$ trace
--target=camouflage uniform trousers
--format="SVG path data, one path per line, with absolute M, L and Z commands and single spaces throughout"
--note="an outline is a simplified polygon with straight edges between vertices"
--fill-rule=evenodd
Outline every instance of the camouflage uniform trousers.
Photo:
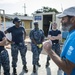
M 52 44 L 52 50 L 55 51 L 55 52 L 59 57 L 61 52 L 60 48 L 60 44 L 58 43 L 56 44 Z M 47 59 L 48 60 L 50 60 L 50 56 L 48 54 Z
M 33 59 L 32 63 L 33 65 L 37 65 L 38 60 L 39 62 L 39 57 L 42 50 L 42 48 L 38 48 L 35 44 L 31 44 L 31 50 L 33 54 Z
M 0 70 L 1 68 L 1 64 L 2 66 L 4 71 L 4 75 L 10 75 L 10 67 L 9 56 L 7 50 L 3 50 L 2 52 L 1 50 L 0 57 Z
M 11 45 L 11 49 L 12 61 L 12 67 L 17 67 L 18 55 L 19 50 L 21 55 L 22 60 L 22 64 L 25 65 L 27 63 L 26 60 L 26 56 L 27 48 L 25 44 L 24 43 L 20 43 L 17 45 L 18 44 L 13 44 Z

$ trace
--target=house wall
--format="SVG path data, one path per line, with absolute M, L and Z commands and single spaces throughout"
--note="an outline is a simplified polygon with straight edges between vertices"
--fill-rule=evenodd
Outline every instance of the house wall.
M 30 20 L 27 20 L 23 21 L 26 32 L 27 35 L 29 35 L 32 25 L 32 21 Z

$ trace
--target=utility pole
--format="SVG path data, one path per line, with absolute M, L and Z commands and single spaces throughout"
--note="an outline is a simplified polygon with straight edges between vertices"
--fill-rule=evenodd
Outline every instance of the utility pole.
M 5 10 L 1 9 L 0 8 L 0 29 L 1 31 L 2 21 L 2 17 L 1 16 L 3 16 L 3 21 L 4 31 L 6 29 L 5 18 Z
M 61 9 L 63 13 L 63 7 L 61 3 Z
M 26 7 L 25 2 L 23 7 L 24 9 L 24 16 L 26 13 Z

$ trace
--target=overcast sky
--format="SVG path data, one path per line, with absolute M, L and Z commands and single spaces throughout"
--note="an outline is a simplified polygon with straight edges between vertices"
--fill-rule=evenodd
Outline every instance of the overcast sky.
M 12 14 L 16 12 L 23 14 L 24 14 L 24 8 L 23 7 L 25 2 L 26 8 L 26 14 L 30 15 L 35 11 L 38 9 L 41 9 L 43 6 L 48 7 L 54 8 L 61 12 L 63 7 L 63 10 L 69 7 L 75 6 L 75 0 L 0 0 L 0 9 L 6 10 L 5 11 L 5 13 L 8 14 Z

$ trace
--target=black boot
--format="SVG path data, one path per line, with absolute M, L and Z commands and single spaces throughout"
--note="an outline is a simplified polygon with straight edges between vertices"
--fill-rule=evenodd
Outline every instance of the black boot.
M 36 73 L 36 65 L 33 65 L 33 73 Z
M 42 66 L 38 63 L 40 62 L 37 62 L 37 66 L 40 67 Z
M 25 64 L 23 67 L 23 69 L 27 74 L 28 70 L 26 65 Z
M 49 60 L 47 60 L 46 67 L 46 68 L 50 65 Z
M 13 69 L 13 74 L 16 75 L 17 75 L 17 72 L 15 66 Z

